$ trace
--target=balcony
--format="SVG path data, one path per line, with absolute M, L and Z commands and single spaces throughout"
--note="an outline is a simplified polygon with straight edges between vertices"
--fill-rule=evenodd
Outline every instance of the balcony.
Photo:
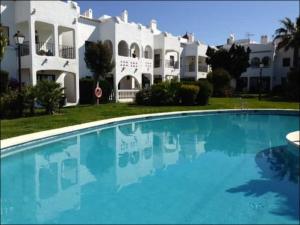
M 168 68 L 178 69 L 179 67 L 179 62 L 177 61 L 169 60 L 165 60 L 165 67 Z
M 55 54 L 55 47 L 54 43 L 46 42 L 37 42 L 36 45 L 36 53 L 37 55 L 46 56 L 54 56 Z
M 206 65 L 198 65 L 198 72 L 208 72 L 208 66 Z
M 59 56 L 66 59 L 74 59 L 75 57 L 75 51 L 74 47 L 70 46 L 63 45 L 59 45 Z
M 195 72 L 195 64 L 191 64 L 189 65 L 185 65 L 185 71 L 188 72 Z
M 30 54 L 29 46 L 29 42 L 27 41 L 28 42 L 24 42 L 20 47 L 20 52 L 21 56 L 26 56 Z

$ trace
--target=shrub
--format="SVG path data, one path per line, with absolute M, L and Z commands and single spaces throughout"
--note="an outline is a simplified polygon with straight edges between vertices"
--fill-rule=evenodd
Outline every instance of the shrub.
M 297 69 L 291 69 L 287 76 L 287 88 L 286 97 L 291 100 L 295 100 L 299 102 L 300 102 L 300 78 L 299 73 L 300 75 L 300 70 L 299 68 Z
M 284 96 L 285 92 L 285 88 L 286 89 L 284 85 L 277 85 L 273 87 L 271 93 L 273 96 Z
M 15 90 L 10 90 L 10 89 L 0 97 L 0 110 L 1 118 L 7 118 L 18 117 L 22 116 L 23 112 L 23 98 L 22 94 Z
M 182 84 L 179 89 L 178 94 L 181 104 L 186 105 L 194 105 L 196 103 L 196 99 L 199 91 L 199 87 L 195 85 Z
M 80 94 L 80 98 L 79 100 L 80 104 L 93 104 L 94 102 L 94 83 L 93 79 L 87 77 L 85 78 L 81 78 L 79 84 Z
M 213 95 L 217 97 L 226 97 L 231 95 L 232 91 L 230 87 L 230 83 L 231 77 L 229 73 L 225 70 L 220 68 L 219 69 L 215 69 L 215 70 L 209 73 L 207 77 L 209 81 L 213 84 Z
M 9 73 L 7 71 L 1 70 L 0 71 L 0 94 L 5 93 L 8 91 L 8 85 L 9 77 Z
M 36 87 L 30 86 L 26 86 L 22 88 L 23 102 L 23 107 L 24 109 L 28 109 L 31 115 L 33 115 L 35 111 L 34 112 L 35 107 L 36 93 Z
M 164 82 L 158 84 L 152 85 L 151 90 L 151 105 L 171 105 L 173 102 L 173 97 L 174 97 L 170 91 L 169 84 L 169 83 Z
M 54 113 L 56 109 L 58 109 L 60 104 L 59 104 L 61 100 L 64 96 L 63 93 L 63 89 L 60 84 L 53 81 L 52 81 L 43 80 L 38 82 L 36 86 L 37 102 L 43 107 L 44 107 L 47 114 L 52 114 Z
M 135 100 L 136 104 L 141 105 L 151 105 L 151 89 L 149 88 L 145 88 L 147 89 L 143 89 L 136 93 L 136 95 Z
M 19 86 L 19 81 L 17 80 L 18 79 L 13 78 L 9 79 L 9 82 L 8 87 L 13 90 L 17 90 Z
M 197 84 L 199 87 L 199 91 L 196 100 L 197 104 L 202 105 L 207 105 L 209 103 L 209 99 L 213 92 L 213 87 L 211 83 L 207 80 L 206 79 L 202 79 L 198 81 Z

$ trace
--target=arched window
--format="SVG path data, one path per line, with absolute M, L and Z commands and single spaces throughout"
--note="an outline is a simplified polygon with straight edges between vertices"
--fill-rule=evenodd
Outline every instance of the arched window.
M 251 67 L 253 67 L 258 68 L 260 63 L 260 59 L 257 57 L 255 57 L 251 59 Z
M 144 54 L 144 58 L 151 59 L 152 59 L 152 49 L 148 44 L 145 48 Z
M 262 58 L 262 62 L 264 66 L 265 67 L 269 67 L 270 65 L 270 57 L 266 56 Z
M 118 55 L 121 56 L 128 56 L 128 44 L 124 41 L 123 40 L 119 42 L 118 47 Z
M 139 47 L 137 43 L 132 43 L 130 47 L 130 56 L 134 58 L 140 58 L 140 51 Z

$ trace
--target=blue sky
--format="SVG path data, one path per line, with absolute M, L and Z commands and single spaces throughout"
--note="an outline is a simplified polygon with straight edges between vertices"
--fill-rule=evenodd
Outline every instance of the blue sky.
M 194 32 L 197 39 L 211 45 L 223 44 L 226 40 L 230 33 L 234 33 L 237 39 L 246 38 L 247 32 L 255 35 L 250 38 L 259 41 L 261 35 L 266 34 L 270 37 L 274 34 L 274 30 L 280 25 L 279 20 L 285 17 L 289 17 L 294 20 L 299 14 L 299 1 L 78 1 L 82 12 L 89 8 L 93 8 L 94 17 L 97 18 L 104 14 L 115 16 L 120 14 L 126 8 L 129 14 L 129 20 L 147 25 L 151 19 L 156 19 L 160 30 L 169 32 L 175 35 L 181 35 L 187 32 Z

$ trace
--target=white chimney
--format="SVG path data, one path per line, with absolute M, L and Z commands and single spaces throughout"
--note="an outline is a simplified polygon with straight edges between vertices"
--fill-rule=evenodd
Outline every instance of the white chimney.
M 189 33 L 188 36 L 188 42 L 194 42 L 195 38 L 194 37 L 194 33 Z
M 92 9 L 89 9 L 85 11 L 83 15 L 85 17 L 92 19 L 93 17 L 93 13 Z
M 149 28 L 153 30 L 156 30 L 157 28 L 157 21 L 153 19 L 150 21 L 150 23 Z
M 266 35 L 262 35 L 261 38 L 261 42 L 260 40 L 261 44 L 267 44 L 268 42 L 268 36 Z
M 227 44 L 233 44 L 235 40 L 234 34 L 230 34 L 229 38 L 227 40 Z
M 121 20 L 122 18 L 123 22 L 128 23 L 128 11 L 126 10 L 124 10 L 121 15 Z

